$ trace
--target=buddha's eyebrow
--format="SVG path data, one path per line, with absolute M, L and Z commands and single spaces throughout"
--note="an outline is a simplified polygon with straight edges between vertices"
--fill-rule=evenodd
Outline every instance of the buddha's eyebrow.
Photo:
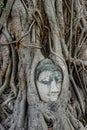
M 39 80 L 39 81 L 46 80 L 48 80 L 50 77 L 45 78 L 47 77 L 45 77 L 40 79 Z

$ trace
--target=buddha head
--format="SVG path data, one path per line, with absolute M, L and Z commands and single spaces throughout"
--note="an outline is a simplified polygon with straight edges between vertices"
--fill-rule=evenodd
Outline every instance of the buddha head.
M 35 81 L 38 93 L 41 100 L 45 102 L 54 101 L 56 101 L 58 98 L 61 92 L 63 79 L 63 73 L 61 68 L 53 63 L 53 61 L 49 59 L 45 59 L 41 61 L 40 62 L 37 66 L 35 74 Z

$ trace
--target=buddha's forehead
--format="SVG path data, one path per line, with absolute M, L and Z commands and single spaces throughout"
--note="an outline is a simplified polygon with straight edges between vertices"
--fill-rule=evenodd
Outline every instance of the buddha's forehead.
M 47 78 L 48 79 L 50 77 L 61 77 L 62 79 L 62 73 L 60 71 L 56 71 L 44 70 L 45 71 L 41 72 L 38 78 L 40 80 L 46 79 Z
M 52 71 L 44 71 L 42 72 L 41 72 L 38 78 L 40 79 L 38 80 L 44 80 L 42 79 L 47 78 L 51 76 L 52 75 Z

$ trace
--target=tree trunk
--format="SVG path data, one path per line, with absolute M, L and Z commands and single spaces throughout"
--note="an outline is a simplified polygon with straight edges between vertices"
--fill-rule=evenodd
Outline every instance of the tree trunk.
M 17 0 L 1 0 L 0 3 L 0 130 L 72 130 L 76 130 L 78 129 L 83 130 L 87 130 L 87 109 L 87 70 L 87 37 L 86 33 L 87 25 L 87 20 L 86 16 L 87 10 L 86 11 L 87 2 L 82 0 L 67 0 Z

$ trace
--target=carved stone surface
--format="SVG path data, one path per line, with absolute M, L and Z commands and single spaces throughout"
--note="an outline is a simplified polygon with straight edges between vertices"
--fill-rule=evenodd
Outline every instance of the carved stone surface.
M 57 100 L 59 95 L 60 95 L 62 88 L 63 76 L 62 69 L 58 66 L 57 66 L 49 59 L 44 59 L 46 60 L 42 60 L 38 65 L 36 69 L 35 77 L 36 85 L 38 92 L 39 95 L 41 100 L 45 102 L 51 101 L 55 101 Z

